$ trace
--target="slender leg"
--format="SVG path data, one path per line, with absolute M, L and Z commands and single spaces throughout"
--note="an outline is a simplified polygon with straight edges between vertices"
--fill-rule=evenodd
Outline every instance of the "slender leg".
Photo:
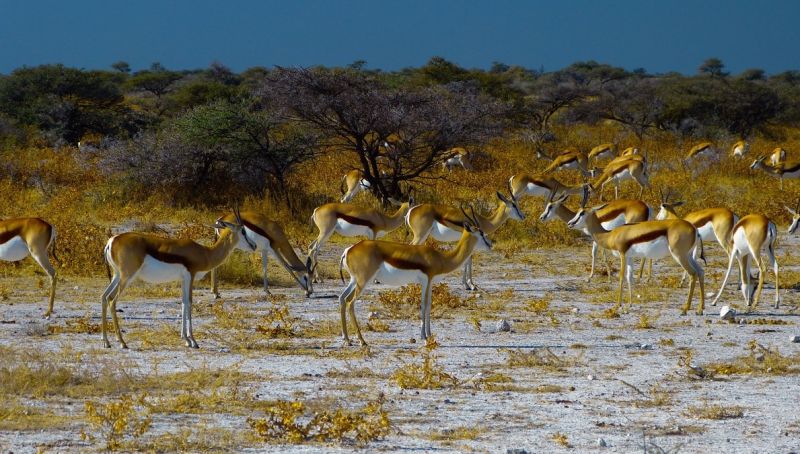
M 184 277 L 182 289 L 183 291 L 183 304 L 185 316 L 184 315 L 186 330 L 186 346 L 193 348 L 199 348 L 199 346 L 193 337 L 192 322 L 191 314 L 192 310 L 192 293 L 193 275 L 190 274 Z
M 424 328 L 424 335 L 423 339 L 426 339 L 432 336 L 431 327 L 431 321 L 432 293 L 432 282 L 430 278 L 429 278 L 424 286 L 422 298 L 425 309 Z
M 359 324 L 356 315 L 354 307 L 356 298 L 354 294 L 354 297 L 349 300 L 347 304 L 348 306 L 350 316 L 353 320 L 357 335 L 358 338 L 362 346 L 366 346 L 367 344 L 361 333 Z
M 628 311 L 632 310 L 632 291 L 634 271 L 633 266 L 633 261 L 631 258 L 627 258 L 625 265 L 625 269 L 624 269 L 627 282 L 628 290 Z
M 267 248 L 262 251 L 262 263 L 263 279 L 264 291 L 270 295 L 267 268 L 268 270 L 268 260 L 269 252 Z
M 641 264 L 638 276 L 638 280 L 642 280 L 645 267 L 647 260 L 647 258 L 642 258 Z
M 741 282 L 741 290 L 746 302 L 747 307 L 749 308 L 752 302 L 751 297 L 752 297 L 751 284 L 750 268 L 749 263 L 749 254 L 740 258 L 739 262 L 740 264 L 740 270 L 741 274 L 740 278 Z
M 594 241 L 592 242 L 591 251 L 591 263 L 590 274 L 588 278 L 587 277 L 587 282 L 590 282 L 594 274 L 595 270 L 595 264 L 598 247 L 597 243 Z
M 102 338 L 105 348 L 110 348 L 111 346 L 107 336 L 107 314 L 109 302 L 109 297 L 114 297 L 119 285 L 119 275 L 115 272 L 114 276 L 101 297 L 101 328 Z
M 779 291 L 779 268 L 778 263 L 775 256 L 774 249 L 774 241 L 769 244 L 768 248 L 767 253 L 775 275 L 775 310 L 779 307 L 780 300 Z
M 766 271 L 764 262 L 759 254 L 753 256 L 753 260 L 759 271 L 759 277 L 755 297 L 753 301 L 752 308 L 755 309 L 757 305 L 761 295 L 763 289 L 764 277 Z
M 121 295 L 127 284 L 127 279 L 121 276 L 120 277 L 120 282 L 117 289 L 116 293 L 111 301 L 110 299 L 109 310 L 111 311 L 112 319 L 116 335 L 123 349 L 127 349 L 128 347 L 124 341 L 122 336 L 117 314 L 116 307 L 118 300 Z
M 351 277 L 350 281 L 339 297 L 340 312 L 343 341 L 346 345 L 350 346 L 352 344 L 348 336 L 348 332 L 346 316 L 347 301 L 352 296 L 354 300 L 357 297 L 356 292 L 357 284 L 355 278 Z
M 606 255 L 606 251 L 605 249 L 601 249 L 602 254 L 602 258 L 605 264 L 607 275 L 607 281 L 610 285 L 611 281 L 612 271 L 608 260 L 608 256 Z
M 43 269 L 49 277 L 50 283 L 49 297 L 48 308 L 44 315 L 45 318 L 49 318 L 53 311 L 55 293 L 56 279 L 56 270 L 51 264 L 48 257 L 46 248 L 42 254 L 36 253 L 37 254 L 31 253 L 33 258 Z
M 219 293 L 218 287 L 218 283 L 217 268 L 215 268 L 211 270 L 211 276 L 210 276 L 212 288 L 211 287 L 212 292 L 214 295 L 215 299 L 220 299 L 221 297 Z
M 619 282 L 619 286 L 617 303 L 615 307 L 617 310 L 621 307 L 623 287 L 625 276 L 626 258 L 624 253 L 620 253 L 620 263 Z

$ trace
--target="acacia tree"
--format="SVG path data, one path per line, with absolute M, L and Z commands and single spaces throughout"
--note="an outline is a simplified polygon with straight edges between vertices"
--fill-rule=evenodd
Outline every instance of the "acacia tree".
M 326 137 L 327 144 L 352 152 L 356 155 L 373 192 L 386 203 L 390 197 L 401 197 L 404 191 L 402 184 L 424 178 L 432 178 L 427 172 L 448 157 L 446 152 L 452 147 L 479 144 L 500 132 L 499 116 L 503 106 L 462 84 L 414 89 L 389 88 L 373 75 L 358 70 L 296 69 L 279 68 L 269 74 L 259 92 L 264 100 L 284 106 L 295 120 L 313 127 Z M 387 140 L 392 145 L 385 147 Z
M 602 119 L 609 120 L 619 123 L 634 133 L 641 143 L 648 129 L 658 126 L 664 103 L 658 94 L 658 79 L 633 77 L 610 82 L 590 101 L 582 105 L 577 112 L 580 119 L 591 121 Z

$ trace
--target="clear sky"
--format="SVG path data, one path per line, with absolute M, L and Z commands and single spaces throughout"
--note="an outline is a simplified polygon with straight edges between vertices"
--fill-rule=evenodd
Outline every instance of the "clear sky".
M 673 71 L 693 74 L 704 59 L 718 56 L 733 73 L 756 66 L 771 73 L 800 68 L 800 0 L 696 0 L 586 0 L 514 1 L 430 0 L 239 0 L 0 0 L 0 74 L 21 66 L 56 62 L 89 69 L 104 68 L 122 59 L 138 71 L 157 61 L 169 69 L 204 68 L 216 60 L 238 71 L 254 66 L 342 65 L 365 59 L 369 68 L 396 69 L 424 64 L 431 56 L 441 56 L 462 66 L 487 68 L 495 61 L 546 70 L 558 69 L 580 60 L 594 60 L 631 69 L 642 67 L 653 73 Z

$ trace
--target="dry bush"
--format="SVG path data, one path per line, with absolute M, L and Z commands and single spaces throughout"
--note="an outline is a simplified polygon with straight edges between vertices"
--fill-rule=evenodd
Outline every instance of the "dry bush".
M 114 451 L 122 448 L 125 439 L 135 439 L 140 437 L 150 429 L 152 419 L 146 409 L 144 402 L 145 396 L 141 395 L 135 400 L 130 396 L 124 396 L 117 400 L 104 403 L 85 401 L 85 411 L 90 430 L 83 429 L 80 434 L 82 439 L 90 441 L 102 440 L 105 450 Z
M 800 373 L 800 354 L 795 354 L 788 356 L 782 354 L 775 348 L 768 348 L 758 344 L 755 340 L 751 340 L 747 345 L 748 354 L 738 357 L 726 362 L 716 362 L 705 365 L 704 369 L 711 371 L 715 374 L 726 375 L 738 375 L 742 374 L 757 375 L 783 375 L 796 374 Z
M 559 356 L 555 354 L 547 347 L 542 349 L 537 349 L 527 352 L 520 350 L 507 350 L 508 357 L 507 362 L 508 367 L 540 368 L 546 370 L 554 372 L 564 372 L 568 368 L 574 367 L 582 364 L 583 350 L 574 356 L 566 355 Z
M 394 319 L 407 319 L 418 316 L 421 302 L 421 287 L 416 284 L 410 284 L 395 290 L 388 290 L 379 293 L 377 302 L 380 307 L 380 312 Z M 440 283 L 433 286 L 432 291 L 432 304 L 431 311 L 433 318 L 453 317 L 453 311 L 457 309 L 473 309 L 477 305 L 473 297 L 462 298 L 450 291 L 449 286 L 445 283 Z
M 62 334 L 66 333 L 75 334 L 93 334 L 100 333 L 101 329 L 100 324 L 91 322 L 91 316 L 88 314 L 83 317 L 72 319 L 68 319 L 64 321 L 64 325 L 54 324 L 49 324 L 47 328 L 50 334 Z
M 551 439 L 557 444 L 563 447 L 568 448 L 572 448 L 572 445 L 569 443 L 568 438 L 566 435 L 560 432 L 557 432 L 551 436 Z
M 410 363 L 406 363 L 397 368 L 392 374 L 393 379 L 402 389 L 438 389 L 455 387 L 458 383 L 457 378 L 446 372 L 441 366 L 436 363 L 435 358 L 434 351 L 437 345 L 434 339 L 427 344 L 421 355 L 422 364 Z M 416 358 L 418 354 L 412 351 L 412 357 Z
M 687 409 L 687 415 L 695 418 L 717 420 L 734 419 L 743 417 L 744 415 L 743 407 L 737 406 L 724 406 L 717 404 L 710 404 L 706 402 L 701 406 L 692 406 Z

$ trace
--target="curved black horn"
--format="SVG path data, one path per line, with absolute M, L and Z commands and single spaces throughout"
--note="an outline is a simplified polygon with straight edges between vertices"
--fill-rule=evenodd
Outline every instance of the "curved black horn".
M 586 185 L 583 186 L 583 191 L 581 203 L 581 208 L 585 208 L 586 205 L 589 199 L 589 187 Z

